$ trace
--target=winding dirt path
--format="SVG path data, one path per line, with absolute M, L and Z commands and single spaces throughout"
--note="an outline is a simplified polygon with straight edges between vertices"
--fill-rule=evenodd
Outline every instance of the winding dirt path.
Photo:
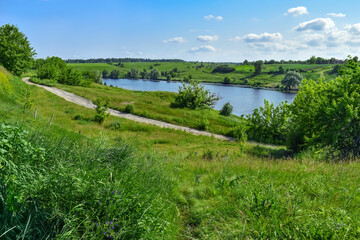
M 223 140 L 234 141 L 235 139 L 231 137 L 215 134 L 209 132 L 197 130 L 192 128 L 186 127 L 164 122 L 135 115 L 121 112 L 113 109 L 109 109 L 109 113 L 114 116 L 131 120 L 138 122 L 155 125 L 163 128 L 167 128 L 184 131 L 196 135 L 202 135 L 212 137 Z M 95 109 L 95 105 L 89 100 L 74 94 L 54 87 L 50 87 L 33 83 L 29 81 L 30 77 L 27 77 L 22 79 L 26 84 L 33 85 L 40 87 L 68 101 L 87 108 Z

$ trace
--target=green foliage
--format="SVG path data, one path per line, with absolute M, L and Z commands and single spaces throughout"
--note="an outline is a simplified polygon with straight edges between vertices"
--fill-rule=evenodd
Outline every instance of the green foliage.
M 208 131 L 209 129 L 210 123 L 208 119 L 207 118 L 203 118 L 200 123 L 198 127 L 199 130 Z
M 86 81 L 81 72 L 76 70 L 71 67 L 66 65 L 66 64 L 61 58 L 57 57 L 49 57 L 45 59 L 40 59 L 36 60 L 37 73 L 37 77 L 42 80 L 47 79 L 58 82 L 58 83 L 63 84 L 75 86 L 84 85 L 89 85 L 91 81 L 95 81 L 98 76 L 94 72 L 92 78 L 90 78 L 90 73 L 86 74 Z M 36 81 L 36 79 L 33 80 Z
M 6 239 L 51 239 L 55 238 L 66 239 L 102 239 L 106 238 L 129 239 L 152 239 L 156 238 L 171 239 L 171 226 L 176 213 L 173 205 L 168 203 L 173 201 L 174 186 L 170 180 L 162 171 L 157 158 L 150 155 L 138 159 L 133 156 L 133 150 L 127 145 L 121 142 L 111 145 L 86 142 L 78 136 L 68 133 L 66 137 L 57 135 L 54 131 L 38 132 L 30 134 L 18 127 L 1 123 L 0 131 L 0 237 Z
M 129 113 L 133 113 L 134 111 L 134 106 L 130 104 L 128 104 L 124 107 L 123 112 Z
M 108 78 L 113 79 L 119 79 L 120 77 L 120 71 L 118 70 L 112 70 L 109 75 Z
M 294 114 L 291 128 L 299 134 L 298 139 L 303 140 L 303 147 L 316 146 L 324 148 L 328 148 L 332 156 L 342 158 L 360 155 L 360 114 L 360 90 L 359 86 L 360 82 L 360 70 L 358 65 L 351 59 L 346 64 L 342 72 L 342 76 L 329 82 L 325 82 L 321 80 L 318 83 L 311 80 L 303 83 L 292 105 L 292 110 Z
M 284 74 L 285 72 L 285 70 L 283 66 L 279 66 L 279 72 L 280 74 Z
M 257 60 L 259 61 L 254 62 L 255 71 L 254 73 L 255 75 L 259 75 L 261 73 L 263 66 L 264 62 L 261 60 Z
M 82 75 L 87 81 L 96 83 L 101 84 L 102 82 L 102 74 L 97 70 L 93 72 L 87 71 L 82 73 Z
M 247 134 L 247 127 L 245 123 L 243 122 L 242 122 L 235 127 L 231 129 L 231 134 L 237 141 L 242 143 L 246 142 L 248 137 Z
M 113 122 L 109 125 L 106 127 L 112 130 L 120 130 L 121 128 L 121 123 L 117 121 L 115 122 Z
M 1 91 L 7 94 L 10 94 L 11 90 L 11 84 L 10 86 L 9 81 L 5 74 L 0 71 L 0 91 Z
M 96 110 L 95 121 L 99 123 L 100 124 L 102 124 L 109 115 L 108 111 L 110 104 L 110 99 L 108 98 L 104 98 L 98 97 L 100 98 L 95 98 L 97 99 L 93 102 L 96 106 Z
M 139 74 L 139 70 L 134 68 L 132 68 L 126 75 L 127 78 L 134 79 L 138 79 Z
M 231 67 L 227 65 L 219 65 L 221 66 L 216 66 L 212 72 L 213 73 L 230 73 L 235 71 L 236 69 L 233 67 Z
M 229 103 L 231 102 L 226 102 L 228 103 L 225 103 L 220 111 L 220 115 L 226 116 L 230 116 L 233 110 L 233 106 Z
M 291 112 L 290 111 L 289 105 L 285 102 L 280 103 L 276 108 L 273 103 L 270 104 L 268 100 L 264 100 L 264 106 L 262 106 L 253 110 L 253 113 L 247 115 L 249 128 L 248 131 L 249 140 L 253 140 L 266 143 L 279 144 L 284 144 L 286 140 L 288 133 L 289 129 L 288 125 Z
M 295 87 L 300 85 L 301 81 L 303 80 L 303 76 L 299 73 L 295 71 L 288 71 L 285 76 L 281 82 L 285 87 L 286 89 L 290 90 L 292 86 L 294 89 Z
M 0 63 L 8 70 L 17 76 L 19 76 L 30 68 L 33 61 L 33 57 L 36 53 L 31 46 L 27 38 L 17 27 L 13 25 L 6 24 L 0 27 Z
M 231 78 L 227 76 L 225 77 L 223 82 L 225 83 L 223 84 L 229 84 L 231 82 Z
M 109 72 L 107 70 L 103 70 L 102 73 L 102 78 L 106 78 L 105 79 L 109 77 Z
M 57 57 L 48 57 L 45 59 L 38 59 L 36 60 L 37 72 L 37 77 L 41 79 L 51 79 L 57 82 L 62 81 L 63 81 L 64 77 L 64 71 L 65 73 L 67 67 L 66 64 L 61 58 Z
M 159 71 L 160 70 L 154 69 L 152 69 L 150 73 L 150 79 L 154 80 L 158 80 L 160 78 L 161 74 Z
M 177 107 L 183 108 L 186 107 L 191 109 L 195 109 L 208 108 L 214 105 L 219 98 L 220 97 L 217 97 L 215 93 L 212 93 L 208 90 L 204 88 L 204 86 L 195 81 L 190 81 L 189 85 L 184 83 L 179 88 L 179 93 L 175 98 L 174 103 L 173 101 L 172 106 Z

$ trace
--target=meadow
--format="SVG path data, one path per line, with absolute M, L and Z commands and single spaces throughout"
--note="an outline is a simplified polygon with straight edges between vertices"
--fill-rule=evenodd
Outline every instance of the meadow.
M 120 78 L 126 78 L 126 73 L 133 68 L 143 71 L 144 68 L 148 71 L 157 68 L 160 72 L 165 71 L 170 71 L 177 68 L 179 73 L 177 77 L 171 78 L 172 81 L 181 81 L 190 76 L 194 80 L 202 82 L 215 83 L 223 83 L 226 76 L 231 78 L 230 84 L 243 85 L 258 87 L 281 88 L 281 81 L 284 77 L 286 73 L 279 73 L 279 67 L 282 66 L 285 72 L 287 70 L 301 70 L 301 74 L 306 78 L 315 80 L 321 78 L 325 78 L 328 80 L 334 79 L 337 75 L 337 74 L 332 73 L 332 64 L 264 64 L 260 75 L 254 75 L 255 69 L 253 65 L 227 64 L 230 67 L 234 67 L 236 71 L 229 73 L 212 73 L 215 67 L 223 64 L 215 63 L 189 62 L 125 62 L 122 67 L 115 64 L 99 63 L 72 63 L 67 65 L 74 67 L 75 69 L 83 72 L 88 71 L 92 72 L 97 71 L 101 72 L 105 70 L 109 72 L 113 70 L 120 70 Z M 166 77 L 162 76 L 161 79 L 166 80 Z
M 11 92 L 0 92 L 0 195 L 0 238 L 5 239 L 219 239 L 356 239 L 360 237 L 359 175 L 360 165 L 358 161 L 344 162 L 324 161 L 319 154 L 309 151 L 293 156 L 284 147 L 274 147 L 248 143 L 227 142 L 204 136 L 196 136 L 183 132 L 160 128 L 109 116 L 102 126 L 93 120 L 96 111 L 72 104 L 38 87 L 25 85 L 21 80 L 2 70 L 8 76 Z M 111 98 L 121 95 L 132 99 L 159 99 L 164 93 L 145 96 L 103 86 L 97 86 L 93 88 L 70 87 L 66 89 L 85 94 L 110 94 Z M 53 114 L 55 118 L 50 126 L 49 121 Z M 33 117 L 37 107 L 37 118 Z M 141 107 L 132 102 L 136 109 Z M 124 103 L 119 100 L 112 104 Z M 172 98 L 165 94 L 164 99 Z M 151 103 L 142 108 L 150 107 Z

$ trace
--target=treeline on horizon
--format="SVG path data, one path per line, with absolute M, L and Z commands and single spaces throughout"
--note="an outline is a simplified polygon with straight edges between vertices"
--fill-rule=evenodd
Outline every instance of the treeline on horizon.
M 97 58 L 95 59 L 71 59 L 63 60 L 67 63 L 114 63 L 137 62 L 190 62 L 199 63 L 197 62 L 204 63 L 201 61 L 187 61 L 180 59 L 159 59 L 137 58 Z M 306 60 L 273 60 L 275 59 L 267 60 L 259 60 L 266 64 L 343 64 L 347 60 L 333 58 L 327 59 L 325 58 L 313 56 Z M 242 62 L 216 62 L 219 64 L 227 63 L 228 64 L 234 64 L 253 65 L 256 61 L 251 61 L 245 60 Z
M 98 58 L 96 59 L 68 59 L 64 61 L 67 63 L 114 63 L 133 62 L 185 62 L 184 60 L 178 59 L 158 59 L 138 58 Z

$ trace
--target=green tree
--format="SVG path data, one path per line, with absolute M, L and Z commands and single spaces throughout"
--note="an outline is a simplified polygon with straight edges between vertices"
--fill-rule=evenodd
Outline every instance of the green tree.
M 317 60 L 318 59 L 314 56 L 312 56 L 308 61 L 309 64 L 316 64 Z
M 279 67 L 279 72 L 280 74 L 284 74 L 285 72 L 284 67 L 282 66 Z
M 109 76 L 109 74 L 107 70 L 103 70 L 102 73 L 102 78 L 108 78 Z
M 120 71 L 118 70 L 114 70 L 110 72 L 109 77 L 109 78 L 114 79 L 118 79 L 120 76 Z
M 292 88 L 290 87 L 295 87 L 300 85 L 301 81 L 303 80 L 303 76 L 299 73 L 295 71 L 288 71 L 285 76 L 281 82 L 286 88 L 286 89 L 290 90 Z
M 158 80 L 160 78 L 161 74 L 157 69 L 152 69 L 152 71 L 150 73 L 150 79 L 154 80 Z
M 264 106 L 260 106 L 260 107 L 253 110 L 253 113 L 247 115 L 248 123 L 249 127 L 248 131 L 248 135 L 251 140 L 268 143 L 277 144 L 284 144 L 289 131 L 289 121 L 291 112 L 289 106 L 286 102 L 282 102 L 277 106 L 275 108 L 274 104 L 264 99 Z
M 302 148 L 311 147 L 319 148 L 327 150 L 332 157 L 345 158 L 351 156 L 355 157 L 360 156 L 360 90 L 360 69 L 353 59 L 349 59 L 341 72 L 341 76 L 328 82 L 320 80 L 317 82 L 311 80 L 303 82 L 291 107 L 293 113 L 293 117 L 291 121 L 292 137 L 292 141 L 290 147 L 294 150 L 298 150 Z
M 8 70 L 14 74 L 18 76 L 27 71 L 31 66 L 34 60 L 33 57 L 36 54 L 34 50 L 31 46 L 27 38 L 17 27 L 13 25 L 6 24 L 0 27 L 0 63 Z
M 137 79 L 139 75 L 139 70 L 134 68 L 133 68 L 127 73 L 127 77 L 131 79 Z
M 179 93 L 175 98 L 174 103 L 173 101 L 172 106 L 177 107 L 186 107 L 191 109 L 195 109 L 208 108 L 214 105 L 219 99 L 219 97 L 217 97 L 215 93 L 213 93 L 206 89 L 196 81 L 191 80 L 189 84 L 187 84 L 183 83 L 179 88 Z
M 93 102 L 96 106 L 95 111 L 96 109 L 95 121 L 99 123 L 100 124 L 102 124 L 109 115 L 108 111 L 110 104 L 110 99 L 108 98 L 103 98 L 99 97 Z
M 225 103 L 220 111 L 220 115 L 226 116 L 230 116 L 233 110 L 233 106 L 229 103 L 231 102 L 226 102 L 228 103 Z
M 263 65 L 263 61 L 261 60 L 259 60 L 254 63 L 255 71 L 255 75 L 259 75 L 261 73 Z

